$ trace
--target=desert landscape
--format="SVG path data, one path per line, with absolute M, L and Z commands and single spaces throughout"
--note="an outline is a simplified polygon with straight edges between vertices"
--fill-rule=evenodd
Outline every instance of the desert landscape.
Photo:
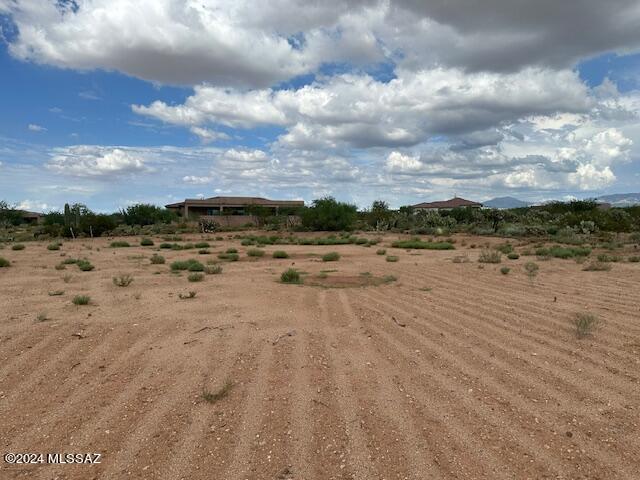
M 633 479 L 640 469 L 640 322 L 640 263 L 619 262 L 607 271 L 590 271 L 571 259 L 527 257 L 528 240 L 511 241 L 512 259 L 502 256 L 500 264 L 478 262 L 479 257 L 506 240 L 455 235 L 453 251 L 392 248 L 391 244 L 403 235 L 368 233 L 377 241 L 361 245 L 249 245 L 236 236 L 185 235 L 167 248 L 159 248 L 164 239 L 156 237 L 146 247 L 133 237 L 67 240 L 52 251 L 49 242 L 29 242 L 21 249 L 2 248 L 0 255 L 11 264 L 0 270 L 0 437 L 4 452 L 48 452 L 101 453 L 101 463 L 90 465 L 0 465 L 2 479 L 526 479 Z M 575 315 L 591 315 L 595 322 L 580 332 Z M 301 276 L 288 285 L 280 276 L 291 267 Z M 196 259 L 205 269 L 181 267 L 173 263 Z M 538 268 L 533 274 L 525 265 L 533 259 Z M 329 252 L 339 253 L 331 262 L 322 259 Z

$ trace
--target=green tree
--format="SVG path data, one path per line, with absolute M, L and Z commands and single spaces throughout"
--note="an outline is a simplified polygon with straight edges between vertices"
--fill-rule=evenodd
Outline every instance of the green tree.
M 337 201 L 332 197 L 322 197 L 324 198 L 314 200 L 311 206 L 303 209 L 301 213 L 301 217 L 302 225 L 309 229 L 323 231 L 328 231 L 351 230 L 357 218 L 357 208 L 355 205 Z

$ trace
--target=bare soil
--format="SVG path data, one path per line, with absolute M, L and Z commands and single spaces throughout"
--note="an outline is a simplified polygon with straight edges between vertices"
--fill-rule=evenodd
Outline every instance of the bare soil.
M 478 250 L 461 245 L 461 236 L 453 251 L 407 251 L 390 248 L 391 235 L 371 249 L 355 245 L 311 246 L 267 245 L 264 258 L 249 258 L 238 240 L 211 241 L 210 255 L 199 255 L 196 250 L 157 250 L 168 262 L 162 266 L 149 263 L 161 240 L 153 247 L 109 248 L 110 239 L 67 241 L 59 251 L 48 251 L 45 243 L 27 243 L 24 251 L 0 250 L 13 264 L 0 270 L 0 452 L 102 453 L 100 465 L 9 465 L 0 460 L 0 479 L 418 479 L 638 479 L 640 460 L 640 263 L 614 263 L 611 272 L 589 272 L 572 260 L 538 261 L 532 256 L 495 264 L 477 264 Z M 230 247 L 239 249 L 240 262 L 222 262 L 224 271 L 193 284 L 187 280 L 188 272 L 170 273 L 170 262 L 195 258 L 204 262 Z M 578 339 L 572 320 L 577 312 L 594 312 L 602 322 L 592 334 Z M 306 273 L 307 285 L 281 284 L 279 275 L 290 266 Z M 57 271 L 54 266 L 69 257 L 87 257 L 96 268 L 82 273 L 74 264 Z M 537 277 L 529 280 L 522 266 L 531 259 L 541 266 Z M 135 278 L 129 287 L 114 286 L 112 277 L 129 273 Z M 341 253 L 339 262 L 322 262 L 319 256 L 332 250 Z M 379 246 L 400 257 L 396 264 L 375 253 Z M 71 300 L 78 294 L 92 297 L 89 306 L 75 306 Z M 466 244 L 500 243 L 499 239 L 465 238 Z M 273 250 L 287 250 L 291 259 L 271 259 Z M 467 255 L 470 262 L 451 262 L 458 255 Z M 512 268 L 507 276 L 498 271 L 504 264 Z M 377 281 L 391 274 L 397 281 Z M 178 297 L 196 290 L 195 298 Z

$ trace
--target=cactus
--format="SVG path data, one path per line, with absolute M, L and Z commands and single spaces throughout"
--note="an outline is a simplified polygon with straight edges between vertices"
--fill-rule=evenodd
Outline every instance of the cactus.
M 67 227 L 71 226 L 71 211 L 70 207 L 68 203 L 65 203 L 64 208 L 64 223 L 65 227 Z

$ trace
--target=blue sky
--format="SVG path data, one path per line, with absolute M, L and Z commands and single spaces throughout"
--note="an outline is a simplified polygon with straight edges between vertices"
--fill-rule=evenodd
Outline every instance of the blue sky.
M 248 2 L 155 0 L 132 3 L 122 0 L 51 2 L 0 0 L 3 40 L 0 46 L 0 198 L 32 210 L 60 209 L 65 202 L 83 202 L 98 211 L 110 211 L 138 201 L 163 204 L 189 197 L 235 194 L 311 200 L 326 194 L 364 206 L 381 197 L 394 206 L 451 197 L 454 193 L 479 200 L 506 195 L 534 201 L 555 198 L 585 197 L 640 190 L 640 34 L 633 2 L 620 1 L 616 15 L 603 13 L 601 2 L 580 1 L 580 8 L 566 9 L 544 0 L 537 7 L 549 10 L 549 24 L 528 20 L 525 6 L 491 0 L 484 11 L 460 17 L 464 1 L 429 2 L 417 7 L 414 2 L 330 1 L 310 8 L 298 1 L 280 0 L 280 5 L 255 8 Z M 563 21 L 585 26 L 583 35 L 566 36 Z M 501 24 L 493 24 L 492 9 L 501 16 Z

